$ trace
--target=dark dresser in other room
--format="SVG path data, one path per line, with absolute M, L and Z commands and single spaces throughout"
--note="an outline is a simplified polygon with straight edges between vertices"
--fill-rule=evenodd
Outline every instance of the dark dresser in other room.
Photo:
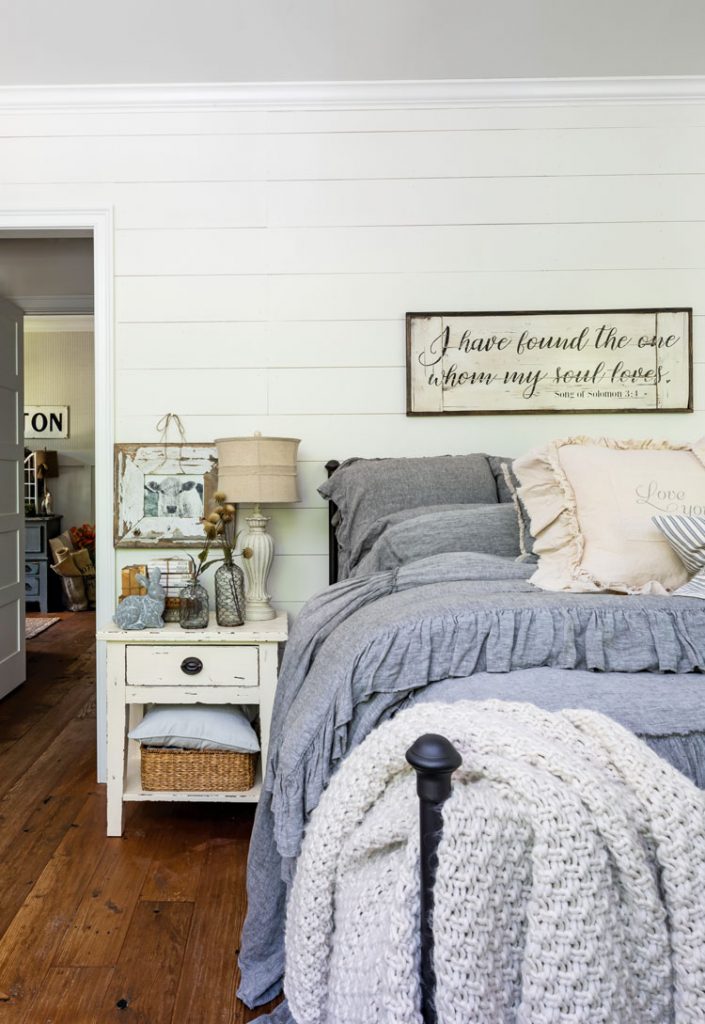
M 49 541 L 61 534 L 61 515 L 25 517 L 25 601 L 28 608 L 33 604 L 38 604 L 40 612 L 61 611 L 63 607 L 61 580 L 49 569 L 52 562 Z

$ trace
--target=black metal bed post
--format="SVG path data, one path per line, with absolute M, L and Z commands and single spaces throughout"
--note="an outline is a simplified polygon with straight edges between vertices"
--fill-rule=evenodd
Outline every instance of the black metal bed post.
M 337 508 L 333 502 L 329 500 L 328 505 L 329 531 L 329 542 L 328 546 L 329 558 L 329 585 L 336 583 L 338 579 L 338 549 L 336 531 L 333 521 Z M 339 468 L 340 462 L 336 460 L 329 460 L 325 465 L 328 478 Z
M 444 737 L 436 734 L 424 734 L 416 740 L 406 753 L 406 758 L 417 774 L 417 791 L 420 803 L 420 870 L 421 876 L 420 909 L 421 979 L 422 1018 L 425 1024 L 436 1024 L 435 997 L 435 973 L 433 965 L 433 927 L 434 887 L 437 864 L 437 851 L 442 831 L 442 808 L 451 791 L 451 775 L 462 763 L 462 758 L 450 741 Z

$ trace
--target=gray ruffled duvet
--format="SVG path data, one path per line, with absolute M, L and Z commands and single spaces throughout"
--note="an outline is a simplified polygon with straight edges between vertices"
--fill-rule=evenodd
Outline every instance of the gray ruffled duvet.
M 418 561 L 399 569 L 344 581 L 313 598 L 301 612 L 286 648 L 274 709 L 269 762 L 263 796 L 258 806 L 248 865 L 248 914 L 242 936 L 240 997 L 251 1006 L 265 1001 L 279 990 L 283 968 L 283 930 L 286 890 L 300 846 L 305 822 L 339 761 L 381 721 L 414 699 L 506 698 L 529 699 L 544 707 L 588 706 L 607 712 L 669 756 L 701 784 L 705 781 L 705 678 L 699 675 L 705 668 L 705 602 L 669 597 L 545 593 L 527 581 L 535 567 L 487 555 L 454 553 Z

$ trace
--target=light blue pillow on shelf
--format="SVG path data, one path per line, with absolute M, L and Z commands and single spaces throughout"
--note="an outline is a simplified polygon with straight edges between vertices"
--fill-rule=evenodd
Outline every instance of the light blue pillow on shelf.
M 175 705 L 160 705 L 152 707 L 137 726 L 129 732 L 129 738 L 148 746 L 201 750 L 206 749 L 216 749 L 250 753 L 260 751 L 260 743 L 244 709 L 239 707 L 197 704 L 189 705 L 179 704 Z
M 691 516 L 679 514 L 653 516 L 652 520 L 665 537 L 672 549 L 678 556 L 692 577 L 688 582 L 673 592 L 673 596 L 695 597 L 705 600 L 705 516 Z

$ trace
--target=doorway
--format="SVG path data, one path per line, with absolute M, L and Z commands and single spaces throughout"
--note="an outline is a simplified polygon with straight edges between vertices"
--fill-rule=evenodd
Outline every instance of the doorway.
M 112 460 L 114 435 L 113 294 L 112 250 L 113 244 L 112 216 L 110 211 L 36 211 L 28 213 L 4 212 L 0 210 L 0 238 L 11 236 L 16 240 L 84 238 L 92 241 L 94 358 L 94 368 L 92 385 L 95 404 L 95 466 L 93 480 L 95 511 L 96 618 L 99 625 L 109 621 L 112 613 L 114 589 L 114 563 L 112 542 Z M 96 669 L 96 728 L 98 781 L 105 781 L 106 716 L 105 711 L 105 651 L 98 646 Z M 40 296 L 29 312 L 35 315 L 62 314 L 87 315 L 89 311 L 76 305 L 77 296 L 69 294 L 63 305 L 57 296 Z
M 34 629 L 51 628 L 55 613 L 65 610 L 78 614 L 95 609 L 95 511 L 94 346 L 92 304 L 92 241 L 87 238 L 86 255 L 90 257 L 90 315 L 24 315 L 25 596 L 26 612 L 43 616 L 44 622 L 34 621 Z M 4 290 L 3 271 L 7 264 L 8 248 L 0 235 L 0 290 Z M 55 253 L 60 260 L 65 248 L 65 240 L 60 240 Z M 50 646 L 53 629 L 46 638 Z

